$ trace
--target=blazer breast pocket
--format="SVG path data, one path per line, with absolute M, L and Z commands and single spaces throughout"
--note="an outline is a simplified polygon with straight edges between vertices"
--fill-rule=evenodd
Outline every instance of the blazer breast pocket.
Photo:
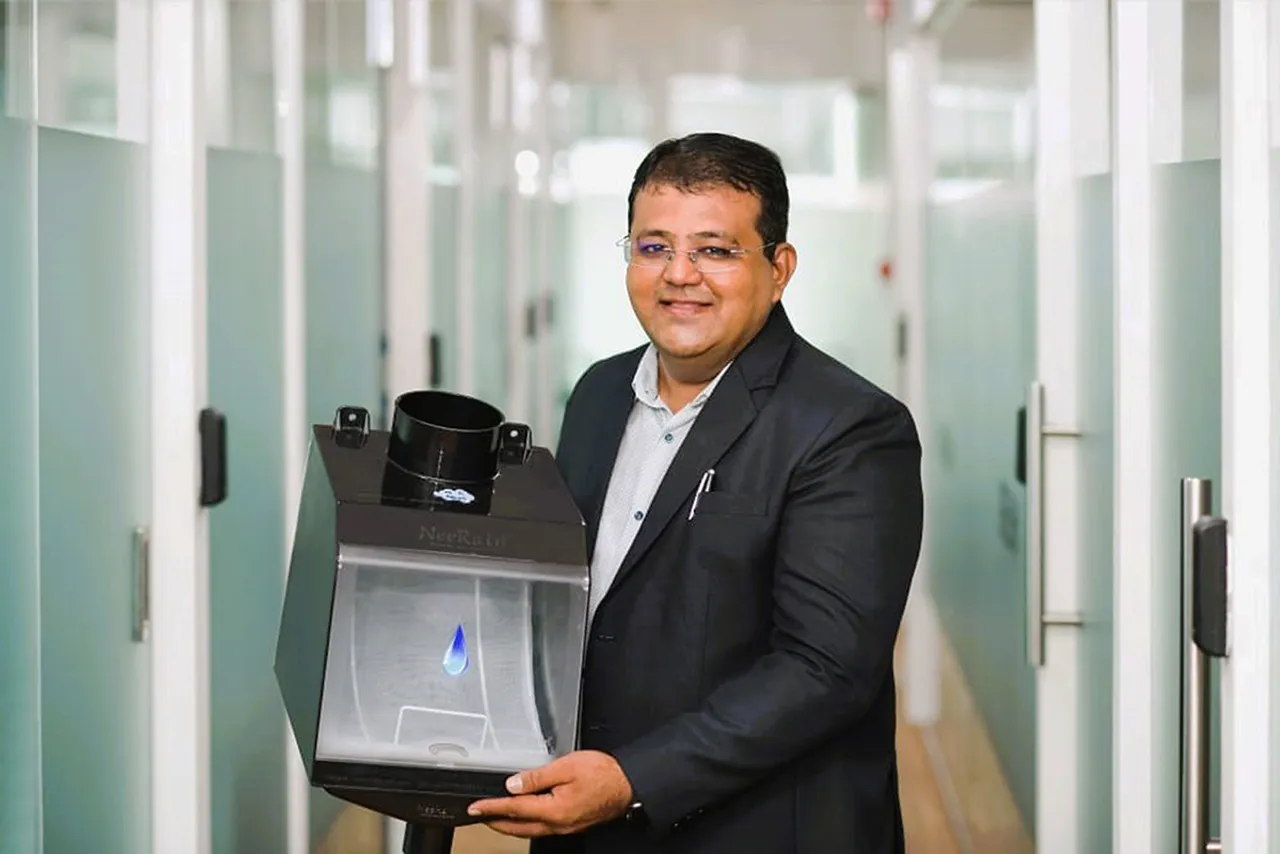
M 768 511 L 768 496 L 763 493 L 729 492 L 718 492 L 713 490 L 702 494 L 697 499 L 694 521 L 702 515 L 765 516 Z

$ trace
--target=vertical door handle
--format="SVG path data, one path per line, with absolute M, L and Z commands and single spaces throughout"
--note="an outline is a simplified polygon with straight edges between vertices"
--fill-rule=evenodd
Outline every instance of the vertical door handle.
M 1083 623 L 1080 614 L 1045 612 L 1044 605 L 1044 510 L 1045 505 L 1044 458 L 1045 439 L 1049 437 L 1076 437 L 1080 435 L 1078 430 L 1046 424 L 1044 413 L 1045 388 L 1041 382 L 1033 381 L 1030 385 L 1025 413 L 1019 412 L 1020 430 L 1025 432 L 1025 449 L 1020 463 L 1025 475 L 1027 508 L 1026 517 L 1026 565 L 1027 619 L 1027 660 L 1034 668 L 1044 665 L 1044 630 L 1047 625 L 1078 626 Z
M 443 381 L 443 365 L 442 361 L 443 353 L 442 339 L 440 333 L 431 333 L 428 340 L 429 363 L 428 370 L 430 388 L 440 388 Z
M 211 408 L 206 408 L 200 412 L 199 422 L 201 470 L 200 505 L 204 507 L 211 507 L 222 503 L 226 499 L 228 491 L 227 426 L 225 414 Z
M 1182 576 L 1182 741 L 1180 826 L 1181 834 L 1181 854 L 1213 854 L 1221 851 L 1221 843 L 1209 837 L 1210 703 L 1209 658 L 1227 656 L 1228 575 L 1227 520 L 1212 516 L 1212 481 L 1189 477 L 1182 481 L 1182 539 L 1181 550 Z
M 144 643 L 149 639 L 150 619 L 150 551 L 149 528 L 140 526 L 133 530 L 133 569 L 134 573 L 133 584 L 134 589 L 133 606 L 133 624 L 132 635 L 135 642 Z

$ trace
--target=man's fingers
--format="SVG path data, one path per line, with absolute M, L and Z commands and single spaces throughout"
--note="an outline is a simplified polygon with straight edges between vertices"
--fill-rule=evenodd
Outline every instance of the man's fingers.
M 535 799 L 527 797 L 511 797 L 509 798 L 500 798 L 486 799 L 474 802 L 468 808 L 468 812 L 471 816 L 488 817 L 500 817 L 527 820 L 534 817 L 534 810 L 528 802 Z
M 550 795 L 526 795 L 515 797 L 480 800 L 470 805 L 468 811 L 471 816 L 492 817 L 528 822 L 555 823 L 561 808 Z
M 512 776 L 506 782 L 507 789 L 512 795 L 531 794 L 545 791 L 573 780 L 575 763 L 568 757 L 562 757 L 540 767 L 528 770 Z

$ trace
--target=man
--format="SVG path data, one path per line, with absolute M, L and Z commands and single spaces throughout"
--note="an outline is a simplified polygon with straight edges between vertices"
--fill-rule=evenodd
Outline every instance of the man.
M 592 616 L 584 675 L 580 750 L 509 781 L 513 797 L 481 801 L 472 809 L 500 832 L 534 838 L 535 854 L 689 852 L 716 854 L 887 854 L 904 851 L 897 785 L 892 653 L 919 549 L 922 518 L 919 440 L 904 405 L 802 340 L 792 328 L 779 301 L 796 267 L 796 249 L 786 242 L 789 197 L 779 158 L 758 144 L 723 135 L 699 134 L 658 144 L 637 169 L 630 195 L 627 286 L 631 304 L 651 343 L 592 365 L 575 387 L 567 406 L 557 458 L 586 519 L 592 557 Z

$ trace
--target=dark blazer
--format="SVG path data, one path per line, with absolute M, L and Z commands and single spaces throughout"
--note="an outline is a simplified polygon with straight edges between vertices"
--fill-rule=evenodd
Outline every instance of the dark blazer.
M 798 337 L 780 306 L 716 386 L 664 478 L 638 535 L 600 607 L 589 635 L 583 686 L 581 748 L 606 751 L 617 758 L 647 812 L 648 828 L 620 820 L 575 836 L 535 841 L 534 854 L 646 854 L 653 852 L 747 854 L 901 854 L 904 845 L 897 782 L 892 654 L 919 550 L 922 526 L 921 451 L 913 420 L 903 404 Z M 642 348 L 596 363 L 580 378 L 568 403 L 556 458 L 586 518 L 591 547 L 633 394 L 631 383 Z M 714 489 L 700 498 L 693 521 L 687 518 L 700 476 L 714 467 Z

